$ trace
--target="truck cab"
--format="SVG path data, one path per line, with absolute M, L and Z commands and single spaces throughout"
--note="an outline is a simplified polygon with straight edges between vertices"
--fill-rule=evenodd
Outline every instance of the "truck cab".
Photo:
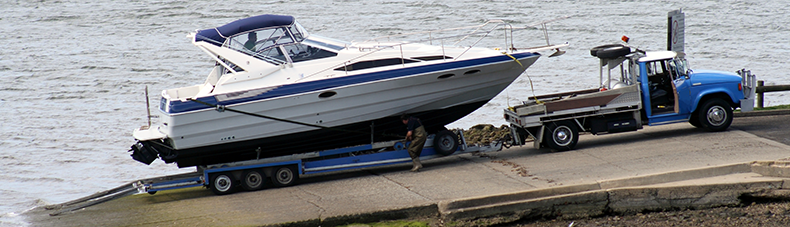
M 637 70 L 641 91 L 644 109 L 643 122 L 649 125 L 656 125 L 688 121 L 692 125 L 711 131 L 722 131 L 729 127 L 732 121 L 732 112 L 734 108 L 741 107 L 741 101 L 745 96 L 743 90 L 742 77 L 735 73 L 722 71 L 702 70 L 695 71 L 689 68 L 689 65 L 683 54 L 671 51 L 659 51 L 642 53 L 638 51 L 629 58 L 629 65 Z

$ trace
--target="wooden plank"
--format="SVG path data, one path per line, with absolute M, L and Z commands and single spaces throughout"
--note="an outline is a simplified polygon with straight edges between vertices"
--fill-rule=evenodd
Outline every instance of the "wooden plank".
M 572 109 L 585 107 L 598 106 L 602 106 L 606 105 L 614 99 L 623 94 L 620 93 L 610 95 L 585 98 L 575 98 L 557 101 L 545 103 L 546 109 L 547 112 L 551 112 Z

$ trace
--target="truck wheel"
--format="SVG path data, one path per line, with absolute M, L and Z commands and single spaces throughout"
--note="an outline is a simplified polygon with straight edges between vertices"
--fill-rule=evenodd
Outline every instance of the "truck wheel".
M 573 149 L 578 141 L 578 135 L 579 135 L 577 127 L 573 121 L 560 121 L 558 122 L 553 122 L 546 125 L 547 129 L 545 130 L 545 134 L 543 139 L 546 145 L 553 149 L 560 151 L 565 151 Z
M 631 52 L 631 48 L 623 45 L 618 45 L 620 46 L 614 46 L 605 48 L 598 50 L 596 54 L 598 58 L 609 59 L 613 59 L 630 54 Z
M 444 155 L 444 156 L 449 155 L 455 152 L 458 148 L 459 144 L 459 140 L 456 134 L 448 130 L 442 130 L 435 134 L 433 141 L 433 147 L 437 154 Z
M 703 125 L 706 130 L 714 132 L 719 131 L 723 131 L 727 129 L 732 122 L 733 118 L 733 114 L 731 106 L 727 102 L 723 100 L 718 98 L 714 98 L 706 101 L 699 110 L 698 115 L 698 119 L 702 126 Z
M 260 171 L 256 170 L 247 170 L 242 174 L 243 178 L 241 184 L 244 189 L 248 191 L 253 191 L 261 189 L 263 186 L 263 182 L 265 178 L 263 176 Z
M 271 176 L 273 185 L 277 187 L 284 187 L 289 186 L 295 184 L 299 177 L 295 167 L 293 166 L 283 166 L 281 167 L 277 167 Z
M 692 115 L 689 119 L 689 123 L 693 126 L 697 128 L 702 128 L 705 126 L 702 126 L 699 120 L 698 114 L 692 114 Z
M 224 195 L 233 193 L 235 189 L 235 181 L 230 173 L 217 173 L 219 174 L 214 174 L 210 176 L 210 182 L 209 186 L 213 193 L 217 195 Z

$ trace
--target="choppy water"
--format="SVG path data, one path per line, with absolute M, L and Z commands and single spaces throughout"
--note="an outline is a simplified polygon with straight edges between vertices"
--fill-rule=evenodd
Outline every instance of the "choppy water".
M 785 0 L 720 0 L 698 1 L 663 0 L 585 1 L 563 0 L 539 1 L 324 1 L 314 0 L 292 1 L 114 1 L 108 0 L 16 1 L 4 0 L 0 9 L 0 129 L 0 226 L 25 224 L 19 214 L 35 206 L 58 203 L 110 188 L 135 179 L 188 171 L 158 161 L 150 167 L 131 160 L 126 151 L 133 142 L 131 130 L 146 123 L 144 88 L 147 84 L 155 101 L 160 90 L 202 83 L 213 62 L 184 37 L 190 31 L 218 26 L 237 19 L 266 13 L 294 15 L 311 33 L 346 40 L 358 40 L 406 32 L 480 24 L 488 19 L 503 19 L 521 26 L 566 15 L 572 18 L 549 24 L 551 42 L 570 42 L 566 55 L 556 58 L 543 58 L 527 71 L 535 85 L 535 93 L 540 94 L 597 87 L 597 60 L 589 56 L 588 49 L 601 44 L 617 42 L 622 35 L 629 35 L 632 45 L 654 50 L 666 48 L 666 11 L 682 8 L 686 15 L 686 49 L 692 68 L 733 71 L 747 67 L 768 84 L 790 84 L 790 78 L 786 74 L 788 67 L 790 25 L 790 7 Z M 484 108 L 449 126 L 465 128 L 480 123 L 503 124 L 501 109 L 531 94 L 527 77 L 523 76 Z M 522 46 L 542 45 L 541 32 L 533 31 L 516 42 Z M 783 93 L 772 93 L 767 96 L 767 105 L 786 104 L 790 102 Z

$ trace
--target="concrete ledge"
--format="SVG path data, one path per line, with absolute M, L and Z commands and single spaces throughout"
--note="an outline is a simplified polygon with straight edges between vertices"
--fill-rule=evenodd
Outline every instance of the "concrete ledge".
M 784 161 L 755 161 L 751 163 L 751 171 L 759 174 L 765 176 L 778 177 L 782 177 L 786 178 L 790 177 L 790 162 Z
M 611 189 L 607 190 L 609 194 L 609 207 L 613 213 L 636 213 L 646 211 L 650 211 L 672 209 L 695 208 L 706 208 L 725 205 L 735 205 L 741 202 L 739 197 L 744 194 L 748 194 L 768 191 L 780 188 L 782 184 L 782 180 L 765 180 L 765 181 L 742 183 L 697 185 L 685 186 L 663 187 L 640 187 Z
M 733 117 L 750 117 L 761 116 L 782 115 L 786 115 L 790 114 L 790 110 L 761 110 L 759 111 L 741 112 L 737 112 L 733 113 Z
M 607 199 L 608 195 L 606 191 L 602 190 L 591 191 L 553 196 L 541 198 L 524 200 L 476 207 L 459 209 L 442 212 L 441 217 L 445 222 L 465 222 L 465 225 L 472 225 L 476 226 L 485 225 L 492 225 L 510 222 L 525 218 L 533 218 L 547 216 L 555 216 L 560 215 L 574 217 L 582 217 L 603 214 L 608 202 Z
M 751 173 L 753 169 L 765 166 L 776 166 L 789 167 L 790 163 L 752 162 L 702 168 L 619 179 L 602 181 L 595 184 L 576 185 L 486 196 L 440 202 L 438 206 L 441 217 L 445 222 L 460 222 L 460 225 L 483 226 L 505 223 L 526 218 L 549 217 L 561 216 L 570 218 L 602 215 L 608 212 L 623 213 L 633 213 L 654 210 L 693 208 L 704 208 L 718 206 L 739 204 L 741 195 L 765 193 L 774 190 L 780 190 L 786 180 L 774 178 L 757 179 L 736 183 L 708 183 L 693 180 L 742 173 Z M 688 181 L 677 185 L 670 182 Z M 762 171 L 774 170 L 766 169 Z
M 598 184 L 585 184 L 581 185 L 575 185 L 551 188 L 530 190 L 525 191 L 484 196 L 445 201 L 439 202 L 439 211 L 444 212 L 450 210 L 460 209 L 501 203 L 505 203 L 513 201 L 532 199 L 543 197 L 574 193 L 601 189 Z
M 317 223 L 313 222 L 301 223 L 293 223 L 278 225 L 276 226 L 335 226 L 356 223 L 367 223 L 385 220 L 409 219 L 430 217 L 431 218 L 435 218 L 439 216 L 439 212 L 437 204 L 429 204 L 420 206 L 410 207 L 399 209 L 387 210 L 349 215 L 336 216 L 324 218 Z
M 489 205 L 449 210 L 441 212 L 441 219 L 447 223 L 453 222 L 461 226 L 485 226 L 506 223 L 528 218 L 551 217 L 577 218 L 602 215 L 608 213 L 634 213 L 648 211 L 691 208 L 707 208 L 726 205 L 739 205 L 741 195 L 784 197 L 790 197 L 790 190 L 779 189 L 783 183 L 782 179 L 767 179 L 748 182 L 734 183 L 669 186 L 653 187 L 648 186 L 599 190 L 536 198 Z
M 738 163 L 740 164 L 735 164 L 712 167 L 708 167 L 672 172 L 655 174 L 635 177 L 601 181 L 599 183 L 601 189 L 607 189 L 614 188 L 639 186 L 662 183 L 687 180 L 695 179 L 718 176 L 736 173 L 747 173 L 752 171 L 752 166 L 748 163 Z

